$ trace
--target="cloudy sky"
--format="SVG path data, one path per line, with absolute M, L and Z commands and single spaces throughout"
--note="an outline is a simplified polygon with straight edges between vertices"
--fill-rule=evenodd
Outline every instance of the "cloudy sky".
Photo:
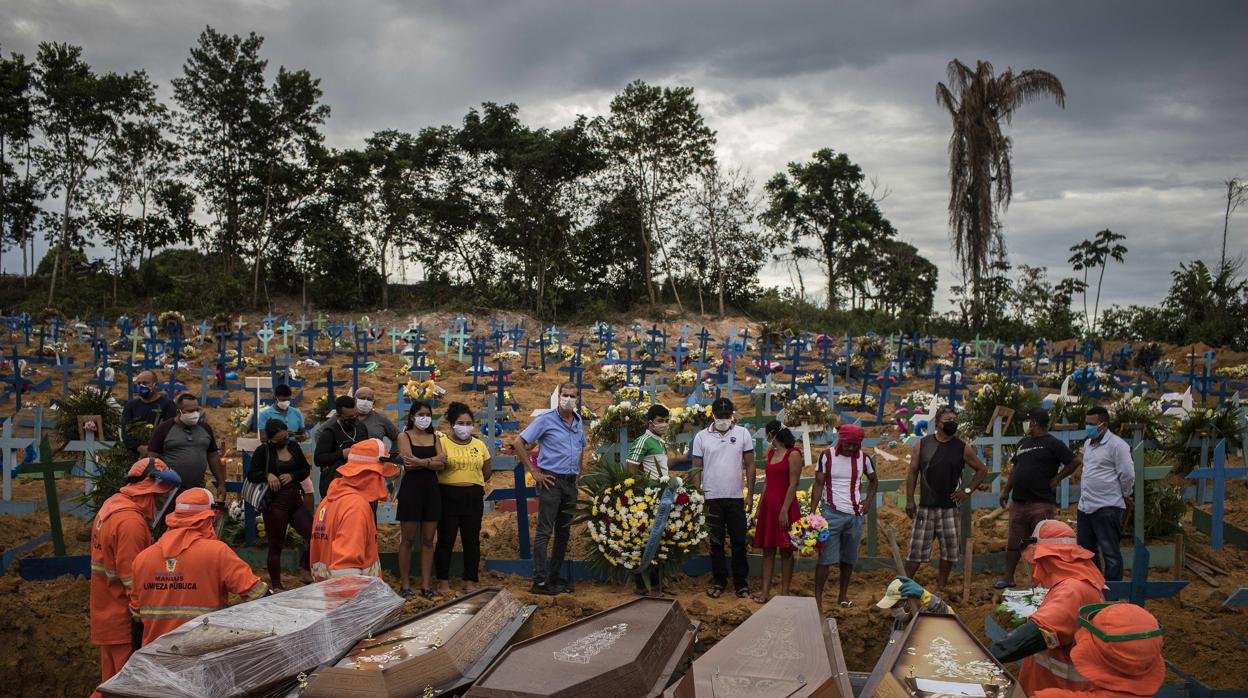
M 467 109 L 484 101 L 515 102 L 531 124 L 559 126 L 579 114 L 603 114 L 612 96 L 632 80 L 693 86 L 707 122 L 717 132 L 720 161 L 741 167 L 759 181 L 823 146 L 845 152 L 891 192 L 881 206 L 904 238 L 921 248 L 941 269 L 941 296 L 945 297 L 954 269 L 946 225 L 948 117 L 935 102 L 934 89 L 950 59 L 991 61 L 998 69 L 1042 68 L 1057 74 L 1067 90 L 1067 109 L 1039 102 L 1024 106 L 1013 121 L 1015 199 L 1004 220 L 1012 262 L 1050 267 L 1050 275 L 1064 276 L 1069 246 L 1107 227 L 1127 236 L 1128 264 L 1108 270 L 1104 297 L 1110 302 L 1157 302 L 1167 291 L 1170 269 L 1195 257 L 1216 264 L 1222 231 L 1225 178 L 1248 175 L 1248 2 L 1005 2 L 962 0 L 842 2 L 527 0 L 409 2 L 350 0 L 0 0 L 0 47 L 32 55 L 41 39 L 82 44 L 86 59 L 100 70 L 145 70 L 161 84 L 164 96 L 201 29 L 209 24 L 224 32 L 262 34 L 269 64 L 308 69 L 319 78 L 333 113 L 326 129 L 331 146 L 354 146 L 373 130 L 458 123 Z M 1248 255 L 1248 209 L 1232 222 L 1230 255 Z M 772 269 L 770 278 L 781 284 L 788 278 Z

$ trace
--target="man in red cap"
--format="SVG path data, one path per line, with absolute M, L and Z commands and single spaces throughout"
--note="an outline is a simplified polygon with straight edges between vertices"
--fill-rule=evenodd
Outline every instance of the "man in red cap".
M 1032 567 L 1035 582 L 1049 589 L 1044 601 L 1025 623 L 1014 630 L 1005 638 L 988 649 L 1002 663 L 1023 660 L 1019 678 L 1020 686 L 1028 696 L 1048 687 L 1072 691 L 1086 691 L 1092 687 L 1071 662 L 1071 650 L 1079 623 L 1080 608 L 1103 601 L 1104 578 L 1093 560 L 1094 554 L 1078 545 L 1074 531 L 1066 524 L 1051 519 L 1038 523 L 1022 556 Z
M 376 533 L 376 523 L 372 503 L 387 498 L 386 478 L 396 477 L 401 472 L 397 465 L 381 461 L 389 454 L 384 443 L 378 439 L 366 439 L 351 446 L 346 463 L 339 466 L 336 477 L 330 485 L 314 516 L 310 554 L 311 569 L 314 580 L 321 581 L 337 576 L 352 574 L 380 576 L 380 569 Z
M 1034 698 L 1142 698 L 1155 695 L 1162 685 L 1166 671 L 1162 653 L 1164 630 L 1155 617 L 1142 607 L 1127 603 L 1095 604 L 1081 608 L 1079 614 L 1079 627 L 1070 655 L 1075 667 L 1091 683 L 1091 688 L 1083 691 L 1053 688 L 1030 694 Z
M 158 458 L 143 458 L 132 465 L 127 474 L 126 483 L 118 492 L 107 499 L 97 513 L 91 530 L 92 536 L 90 595 L 90 641 L 100 648 L 101 684 L 119 672 L 131 654 L 133 641 L 137 635 L 127 608 L 132 581 L 132 568 L 136 556 L 151 543 L 151 527 L 171 501 L 180 483 L 179 476 Z
M 815 575 L 815 598 L 821 614 L 824 588 L 832 565 L 839 566 L 839 588 L 838 603 L 843 609 L 851 606 L 848 596 L 851 577 L 856 563 L 865 515 L 869 512 L 876 496 L 878 481 L 873 462 L 860 448 L 866 433 L 860 426 L 845 423 L 837 431 L 836 447 L 824 451 L 817 460 L 815 478 L 812 490 L 812 510 L 819 512 L 827 520 L 829 536 L 819 554 Z M 868 482 L 865 497 L 861 492 L 863 480 Z
M 230 547 L 216 538 L 213 527 L 215 515 L 213 494 L 204 488 L 190 488 L 178 496 L 173 510 L 165 519 L 167 528 L 161 539 L 139 554 L 134 563 L 134 581 L 130 596 L 130 611 L 143 625 L 142 645 L 146 645 L 162 635 L 199 616 L 226 607 L 231 592 L 249 601 L 270 593 L 268 587 Z

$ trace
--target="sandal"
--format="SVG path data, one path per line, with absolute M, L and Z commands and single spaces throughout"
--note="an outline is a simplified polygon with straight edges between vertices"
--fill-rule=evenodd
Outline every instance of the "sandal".
M 432 589 L 428 588 L 422 588 L 420 591 L 420 595 L 425 598 L 431 600 L 435 598 L 435 593 Z
M 715 585 L 706 591 L 706 595 L 712 599 L 716 599 L 720 597 L 724 591 L 723 586 Z
M 750 598 L 750 592 L 748 587 L 742 587 L 736 590 L 736 594 L 738 598 Z
M 852 608 L 854 605 L 852 601 L 840 601 L 839 604 L 840 608 L 847 609 Z
M 994 589 L 1002 590 L 1013 587 L 1014 583 L 1011 581 L 1001 579 L 994 582 Z
M 398 593 L 402 597 L 406 599 L 412 598 L 414 594 L 412 589 L 409 587 L 401 588 Z
M 763 605 L 767 603 L 767 599 L 762 598 L 761 596 L 755 595 L 750 595 L 749 597 L 751 601 Z

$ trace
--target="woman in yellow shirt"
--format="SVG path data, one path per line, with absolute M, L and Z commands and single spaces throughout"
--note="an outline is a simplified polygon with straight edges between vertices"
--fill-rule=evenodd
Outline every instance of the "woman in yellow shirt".
M 443 434 L 442 445 L 446 460 L 446 466 L 438 472 L 439 488 L 441 499 L 441 517 L 438 523 L 435 564 L 440 593 L 450 592 L 449 577 L 451 559 L 456 535 L 460 535 L 463 551 L 465 592 L 477 587 L 480 558 L 480 531 L 484 509 L 485 483 L 492 475 L 489 451 L 482 441 L 474 437 L 474 415 L 466 404 L 453 401 L 447 408 L 445 420 L 451 427 L 450 434 Z

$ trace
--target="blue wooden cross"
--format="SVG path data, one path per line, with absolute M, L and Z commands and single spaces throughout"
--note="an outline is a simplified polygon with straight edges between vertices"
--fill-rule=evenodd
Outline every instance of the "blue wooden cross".
M 394 411 L 397 424 L 403 424 L 409 410 L 413 402 L 412 397 L 407 395 L 405 391 L 404 386 L 400 385 L 397 389 L 395 402 L 384 406 L 383 409 Z M 432 399 L 426 402 L 433 403 Z
M 518 422 L 506 419 L 507 413 L 506 404 L 501 411 L 498 407 L 498 398 L 494 395 L 488 395 L 485 399 L 484 407 L 479 414 L 482 420 L 480 429 L 484 435 L 495 438 L 501 437 L 504 432 L 518 430 Z
M 638 345 L 634 339 L 630 337 L 627 341 L 621 344 L 626 353 L 626 358 L 622 361 L 617 361 L 616 364 L 622 364 L 625 368 L 625 384 L 633 384 L 632 368 L 639 363 L 633 360 L 634 350 L 638 348 Z
M 1150 553 L 1139 536 L 1135 537 L 1132 573 L 1132 579 L 1125 581 L 1106 581 L 1107 591 L 1104 598 L 1108 601 L 1127 600 L 1143 608 L 1148 598 L 1172 598 L 1188 585 L 1188 580 L 1148 581 Z
M 83 367 L 80 365 L 76 364 L 71 361 L 69 356 L 63 356 L 61 363 L 55 365 L 54 368 L 62 373 L 63 383 L 62 381 L 63 390 L 62 392 L 63 396 L 68 396 L 69 389 L 70 375 L 72 370 Z
M 363 369 L 368 368 L 369 362 L 362 360 L 358 351 L 353 349 L 351 362 L 343 366 L 344 369 L 350 369 L 352 373 L 352 395 L 359 387 L 359 372 Z
M 24 391 L 28 389 L 33 383 L 24 377 L 21 370 L 21 358 L 18 354 L 16 345 L 14 344 L 10 361 L 13 373 L 4 377 L 3 381 L 12 386 L 11 391 L 14 396 L 15 404 L 15 412 L 21 409 L 21 397 Z
M 358 328 L 355 335 L 355 344 L 359 351 L 360 357 L 358 359 L 366 363 L 369 361 L 369 346 L 374 340 L 370 332 L 366 329 L 361 332 Z
M 682 342 L 673 346 L 669 352 L 673 359 L 675 372 L 679 372 L 683 370 L 689 353 L 688 347 Z
M 1213 366 L 1216 360 L 1216 350 L 1207 350 L 1202 355 L 1202 368 L 1201 375 L 1195 378 L 1195 384 L 1201 396 L 1202 403 L 1207 402 L 1211 388 L 1216 379 L 1212 374 Z
M 300 320 L 304 327 L 298 334 L 305 338 L 306 358 L 314 358 L 319 354 L 315 347 L 315 342 L 320 334 L 320 330 L 315 327 L 308 324 L 306 320 Z
M 215 387 L 218 382 L 218 372 L 213 368 L 206 366 L 193 373 L 201 377 L 201 391 L 199 397 L 199 405 L 206 407 L 217 407 L 221 405 L 223 401 L 223 397 L 218 395 L 213 395 L 210 391 Z
M 704 326 L 696 335 L 698 342 L 698 359 L 705 360 L 709 358 L 707 351 L 712 335 Z
M 495 396 L 493 400 L 499 407 L 509 407 L 514 408 L 518 407 L 513 400 L 507 400 L 507 388 L 515 383 L 511 378 L 512 369 L 506 367 L 504 361 L 498 360 L 496 363 L 496 368 L 488 384 L 495 392 Z
M 486 389 L 486 385 L 482 380 L 482 376 L 490 371 L 485 360 L 488 353 L 488 349 L 485 338 L 475 337 L 471 343 L 471 361 L 469 370 L 472 378 L 471 382 L 460 382 L 461 390 L 477 392 Z
M 30 348 L 30 342 L 33 327 L 29 313 L 22 313 L 21 327 L 24 337 L 24 343 L 25 347 Z
M 317 388 L 325 388 L 328 404 L 332 406 L 336 398 L 334 389 L 346 383 L 343 381 L 337 381 L 333 380 L 333 368 L 331 366 L 327 368 L 324 380 L 314 385 Z
M 563 346 L 563 341 L 566 336 L 566 333 L 558 329 L 556 325 L 552 324 L 545 333 L 549 343 L 554 343 L 558 348 L 559 352 L 562 352 Z
M 1211 466 L 1196 468 L 1187 475 L 1187 479 L 1201 480 L 1208 479 L 1212 480 L 1211 544 L 1211 549 L 1221 549 L 1224 544 L 1224 531 L 1223 524 L 1225 505 L 1225 479 L 1230 478 L 1248 478 L 1248 467 L 1226 468 L 1226 440 L 1221 438 L 1215 447 Z
M 788 351 L 784 358 L 788 365 L 786 369 L 790 375 L 788 395 L 791 400 L 797 393 L 797 380 L 803 363 L 805 359 L 802 355 L 802 347 L 804 343 L 800 338 L 796 338 L 788 342 Z
M 521 343 L 525 335 L 525 331 L 522 325 L 518 323 L 516 323 L 509 328 L 505 333 L 513 350 L 517 350 L 521 347 Z
M 325 326 L 325 331 L 330 340 L 328 352 L 322 352 L 323 355 L 331 359 L 340 347 L 340 341 L 343 334 L 347 328 L 337 323 L 333 323 Z

